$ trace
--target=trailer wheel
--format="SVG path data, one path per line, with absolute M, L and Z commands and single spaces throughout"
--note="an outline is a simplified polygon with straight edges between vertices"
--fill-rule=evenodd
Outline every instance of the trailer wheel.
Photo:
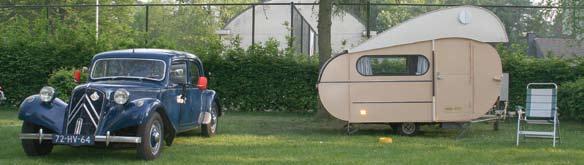
M 402 123 L 397 127 L 397 131 L 400 135 L 407 136 L 413 136 L 419 133 L 420 130 L 419 125 L 419 124 L 409 122 L 407 123 Z

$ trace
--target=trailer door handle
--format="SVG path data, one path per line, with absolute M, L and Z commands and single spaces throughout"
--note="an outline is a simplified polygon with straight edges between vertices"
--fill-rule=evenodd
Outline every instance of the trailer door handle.
M 501 81 L 502 79 L 502 74 L 501 76 L 497 76 L 493 77 L 493 80 L 497 81 Z
M 437 71 L 436 75 L 436 79 L 439 80 L 443 79 L 442 78 L 439 71 L 438 73 Z

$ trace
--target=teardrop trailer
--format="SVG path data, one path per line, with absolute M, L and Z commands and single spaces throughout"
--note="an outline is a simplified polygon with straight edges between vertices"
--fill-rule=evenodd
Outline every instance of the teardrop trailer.
M 420 125 L 427 124 L 455 125 L 466 123 L 496 119 L 496 117 L 489 116 L 484 119 L 499 95 L 502 70 L 500 58 L 495 48 L 488 43 L 509 42 L 505 29 L 498 17 L 488 10 L 472 6 L 462 6 L 433 11 L 409 20 L 386 31 L 358 46 L 328 60 L 321 69 L 317 86 L 322 104 L 331 115 L 350 124 L 389 124 L 401 135 L 413 135 L 419 132 Z

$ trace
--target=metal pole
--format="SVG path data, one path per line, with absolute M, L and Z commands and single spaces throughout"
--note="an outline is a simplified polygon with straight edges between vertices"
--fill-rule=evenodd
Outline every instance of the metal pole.
M 291 40 L 293 36 L 295 35 L 293 35 L 294 27 L 293 29 L 294 25 L 294 2 L 290 2 L 290 15 L 291 13 L 290 22 L 290 34 Z M 290 47 L 294 46 L 293 45 L 293 40 L 290 44 Z
M 300 24 L 301 22 L 300 27 L 301 27 L 300 30 L 300 52 L 303 53 L 304 41 L 303 43 L 304 29 L 304 19 L 301 19 Z M 303 18 L 302 15 L 301 18 Z
M 366 11 L 366 34 L 367 38 L 370 38 L 371 37 L 370 30 L 371 32 L 370 23 L 370 16 L 371 10 L 370 12 L 371 5 L 370 1 L 367 2 Z
M 96 34 L 95 32 L 96 43 L 98 42 L 99 36 L 99 0 L 96 0 L 96 11 L 95 15 L 96 14 L 95 27 L 96 29 L 95 28 Z
M 51 32 L 50 27 L 50 9 L 47 5 L 46 9 L 46 13 L 47 27 L 46 26 L 47 30 L 47 34 L 49 34 Z
M 255 43 L 255 16 L 256 18 L 255 13 L 255 9 L 256 5 L 254 5 L 256 4 L 252 5 L 252 45 L 256 44 Z
M 145 34 L 146 32 L 145 40 L 145 44 L 149 43 L 148 42 L 149 36 L 149 10 L 150 6 L 148 5 L 144 6 L 146 7 L 145 10 Z

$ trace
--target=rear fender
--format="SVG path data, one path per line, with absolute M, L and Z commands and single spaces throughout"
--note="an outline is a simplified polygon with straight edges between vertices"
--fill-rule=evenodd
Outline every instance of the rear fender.
M 218 116 L 222 116 L 223 112 L 222 113 L 221 107 L 218 101 L 219 101 L 219 99 L 216 92 L 213 90 L 205 90 L 203 93 L 202 102 L 202 106 L 201 113 L 207 112 L 211 112 L 211 110 L 213 102 L 217 103 L 219 109 L 219 113 Z
M 18 118 L 23 121 L 35 124 L 44 128 L 49 129 L 54 132 L 62 134 L 64 117 L 68 104 L 58 98 L 53 99 L 51 103 L 46 103 L 41 101 L 39 95 L 32 95 L 27 98 L 20 104 Z

